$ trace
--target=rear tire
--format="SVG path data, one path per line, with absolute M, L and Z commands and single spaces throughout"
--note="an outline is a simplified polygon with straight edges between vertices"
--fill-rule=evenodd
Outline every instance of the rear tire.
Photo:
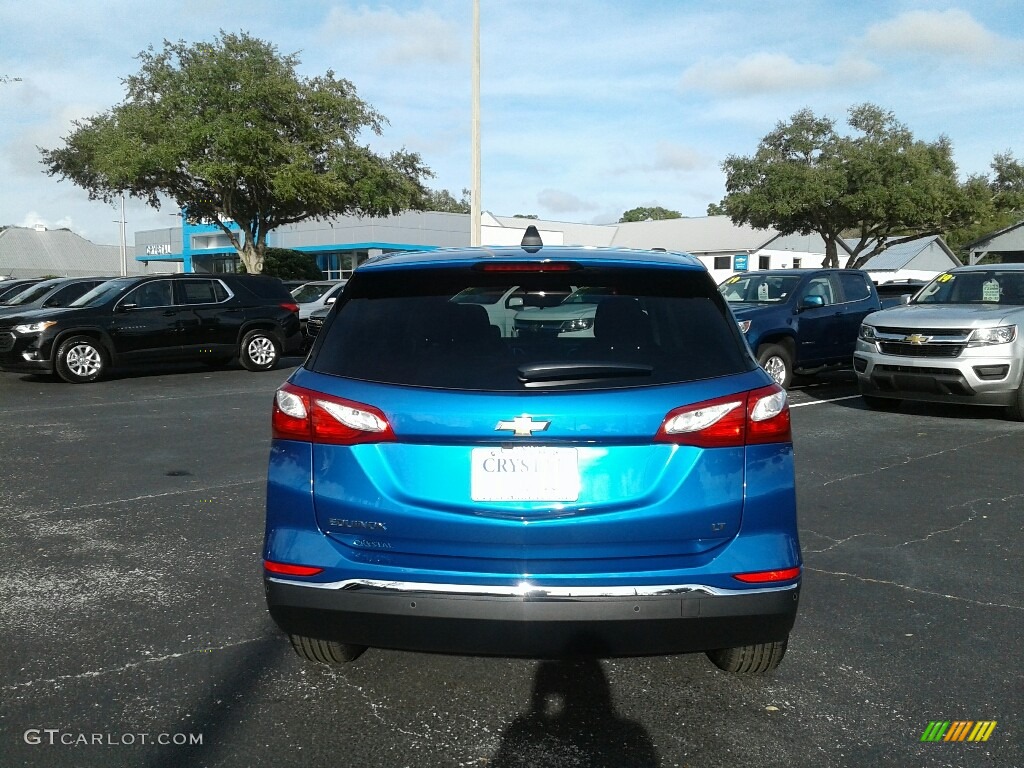
M 861 394 L 862 399 L 869 409 L 881 411 L 893 411 L 899 409 L 902 402 L 900 399 L 880 397 Z
M 792 383 L 793 375 L 793 362 L 791 353 L 785 346 L 777 344 L 765 344 L 759 347 L 757 357 L 758 362 L 774 381 L 784 389 L 788 389 Z
M 289 635 L 292 646 L 299 657 L 307 661 L 332 665 L 344 664 L 355 660 L 366 650 L 365 646 L 345 644 L 327 640 L 296 635 Z
M 280 358 L 281 351 L 277 341 L 268 332 L 261 330 L 254 330 L 246 334 L 240 346 L 239 360 L 243 367 L 250 371 L 269 371 L 276 366 Z
M 87 336 L 75 336 L 64 341 L 59 345 L 55 358 L 55 371 L 60 378 L 69 383 L 88 383 L 96 381 L 105 373 L 109 365 L 109 356 L 100 342 Z
M 765 674 L 776 669 L 784 657 L 788 643 L 788 638 L 782 641 L 707 651 L 707 656 L 716 666 L 725 671 L 734 674 Z

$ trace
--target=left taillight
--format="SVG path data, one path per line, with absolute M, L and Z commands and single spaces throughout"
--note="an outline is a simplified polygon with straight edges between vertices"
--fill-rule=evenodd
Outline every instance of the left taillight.
M 286 382 L 275 394 L 272 417 L 273 438 L 293 440 L 315 443 L 347 445 L 395 441 L 395 435 L 385 415 L 378 409 L 372 406 L 321 393 L 291 384 Z
M 655 442 L 667 442 L 707 448 L 740 446 L 758 444 L 791 442 L 790 412 L 785 390 L 774 384 L 769 386 L 674 409 L 665 418 L 655 437 Z
M 264 560 L 264 568 L 267 572 L 279 575 L 308 577 L 322 573 L 324 569 L 320 567 L 307 566 Z
M 290 312 L 297 314 L 299 313 L 299 308 L 297 303 L 291 302 L 282 302 L 279 306 L 284 309 Z

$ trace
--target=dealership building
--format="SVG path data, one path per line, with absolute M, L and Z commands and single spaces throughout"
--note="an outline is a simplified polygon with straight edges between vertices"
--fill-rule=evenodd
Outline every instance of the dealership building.
M 482 214 L 481 238 L 484 245 L 497 246 L 518 245 L 528 225 L 536 225 L 545 245 L 559 245 L 661 249 L 691 253 L 703 262 L 718 281 L 736 272 L 751 269 L 820 267 L 825 253 L 824 241 L 817 235 L 782 235 L 778 231 L 733 224 L 726 215 L 610 224 L 581 224 Z M 470 214 L 431 212 L 407 212 L 383 218 L 344 216 L 285 225 L 269 233 L 267 246 L 311 253 L 327 279 L 347 277 L 354 268 L 371 256 L 398 251 L 425 251 L 470 245 Z M 192 225 L 183 218 L 180 227 L 136 232 L 133 257 L 149 272 L 234 272 L 240 261 L 226 234 L 217 225 Z

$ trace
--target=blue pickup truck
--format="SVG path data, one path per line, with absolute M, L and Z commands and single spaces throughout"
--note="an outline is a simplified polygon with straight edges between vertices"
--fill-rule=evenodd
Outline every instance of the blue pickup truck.
M 879 297 L 867 273 L 857 270 L 833 269 L 790 269 L 757 271 L 734 275 L 720 284 L 719 290 L 727 301 L 757 360 L 775 381 L 784 387 L 789 387 L 795 373 L 810 374 L 832 366 L 850 365 L 861 321 L 868 314 L 881 308 Z

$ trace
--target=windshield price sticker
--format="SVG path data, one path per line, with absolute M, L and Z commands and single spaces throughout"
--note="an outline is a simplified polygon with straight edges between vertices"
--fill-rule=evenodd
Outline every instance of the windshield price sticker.
M 762 283 L 757 287 L 758 301 L 769 301 L 769 289 L 767 283 Z
M 1000 300 L 1000 284 L 994 279 L 989 279 L 984 282 L 982 286 L 982 301 L 987 302 L 993 302 L 998 303 Z
M 473 448 L 471 460 L 471 498 L 475 501 L 533 501 L 564 502 L 575 501 L 579 498 L 580 481 L 577 450 L 572 448 L 521 446 L 509 448 Z

